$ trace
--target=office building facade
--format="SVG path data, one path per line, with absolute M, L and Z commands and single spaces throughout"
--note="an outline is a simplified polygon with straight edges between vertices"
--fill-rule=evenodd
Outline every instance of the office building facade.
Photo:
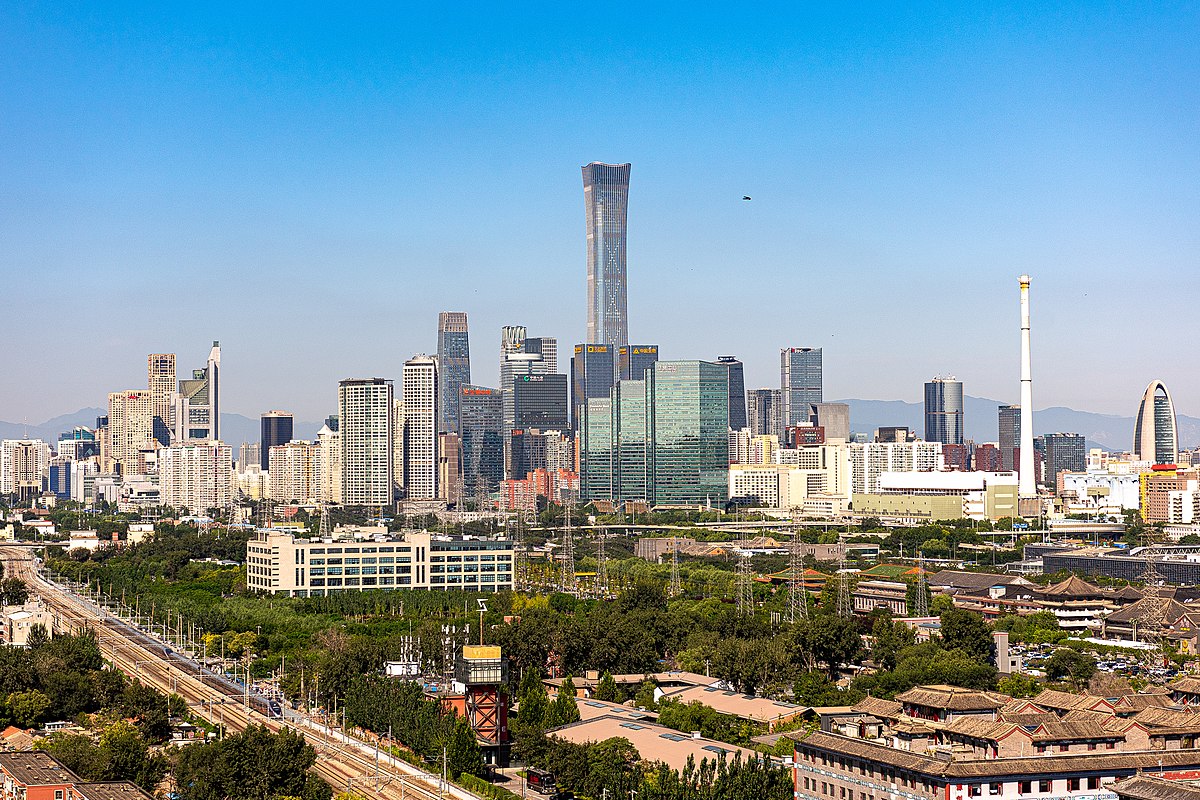
M 341 500 L 343 504 L 357 506 L 387 506 L 393 501 L 394 457 L 393 449 L 394 427 L 393 383 L 383 378 L 366 379 L 347 379 L 339 382 L 339 425 L 341 441 Z
M 461 388 L 459 437 L 462 456 L 463 490 L 465 498 L 473 498 L 495 491 L 504 477 L 504 444 L 503 403 L 500 390 L 480 386 L 466 385 Z
M 643 380 L 646 370 L 650 369 L 659 359 L 660 351 L 658 345 L 625 345 L 617 348 L 618 380 Z
M 827 441 L 835 439 L 846 441 L 850 440 L 850 412 L 849 405 L 844 403 L 818 403 L 813 405 L 810 420 L 812 426 L 821 428 L 824 434 L 823 439 Z
M 648 374 L 647 398 L 652 435 L 650 477 L 654 505 L 721 505 L 727 499 L 728 441 L 728 370 L 720 364 L 700 361 L 659 361 Z
M 823 368 L 821 348 L 783 348 L 781 352 L 781 392 L 783 403 L 782 426 L 808 424 L 812 405 L 823 402 Z M 782 435 L 782 429 L 778 432 Z
M 961 382 L 952 377 L 936 377 L 931 381 L 924 384 L 925 437 L 926 441 L 957 445 L 963 444 L 964 436 L 964 421 L 963 388 Z
M 248 541 L 246 553 L 246 582 L 249 590 L 294 597 L 325 596 L 347 591 L 413 589 L 491 592 L 513 588 L 514 551 L 511 540 L 454 539 L 419 531 L 410 531 L 398 537 L 381 528 L 367 531 L 372 535 L 358 538 L 298 539 L 289 534 L 265 531 Z
M 175 430 L 172 441 L 216 441 L 220 439 L 220 381 L 221 349 L 218 341 L 214 341 L 204 368 L 192 371 L 192 378 L 178 381 L 178 390 L 173 397 Z
M 293 415 L 284 411 L 273 410 L 265 413 L 260 417 L 260 435 L 259 462 L 262 469 L 268 471 L 270 452 L 271 448 L 292 441 L 293 437 L 294 422 Z
M 613 165 L 594 162 L 582 167 L 585 202 L 585 217 L 587 252 L 587 341 L 620 347 L 629 343 L 627 322 L 626 245 L 628 194 L 631 167 L 629 163 Z
M 579 344 L 574 347 L 574 355 L 571 362 L 571 420 L 573 428 L 578 427 L 583 411 L 583 406 L 589 398 L 607 398 L 615 382 L 617 366 L 614 360 L 616 347 L 603 344 Z
M 438 471 L 438 366 L 436 360 L 426 355 L 418 355 L 404 363 L 402 387 L 403 421 L 403 486 L 407 499 L 426 500 L 439 498 L 437 481 Z
M 716 363 L 724 365 L 728 372 L 729 394 L 729 429 L 736 431 L 748 426 L 743 363 L 734 356 L 719 356 Z
M 1149 461 L 1155 464 L 1171 464 L 1176 462 L 1178 447 L 1177 422 L 1172 400 L 1168 390 L 1161 381 L 1152 381 L 1144 394 L 1136 417 L 1133 446 L 1134 455 L 1137 460 Z
M 457 432 L 459 428 L 459 403 L 462 386 L 471 384 L 468 321 L 466 312 L 439 312 L 437 357 L 438 371 L 438 432 Z
M 1007 471 L 1016 471 L 1019 466 L 1016 455 L 1020 445 L 1021 435 L 1021 410 L 1019 405 L 1000 405 L 998 409 L 998 447 L 1000 454 L 1002 470 Z
M 1085 436 L 1073 433 L 1052 433 L 1039 437 L 1044 443 L 1043 449 L 1044 461 L 1043 474 L 1046 485 L 1056 488 L 1059 474 L 1067 472 L 1082 472 L 1086 470 L 1087 450 Z
M 782 402 L 782 391 L 778 389 L 763 388 L 749 391 L 747 395 L 748 417 L 747 421 L 752 435 L 758 436 L 765 435 L 773 435 L 782 440 L 784 430 Z
M 130 390 L 121 392 L 110 393 L 108 397 L 108 426 L 109 457 L 123 475 L 138 473 L 138 453 L 154 447 L 153 426 L 153 411 L 150 390 Z
M 147 359 L 148 387 L 151 397 L 153 436 L 162 446 L 170 443 L 173 426 L 173 410 L 172 397 L 176 390 L 176 356 L 172 353 L 158 353 L 149 355 Z

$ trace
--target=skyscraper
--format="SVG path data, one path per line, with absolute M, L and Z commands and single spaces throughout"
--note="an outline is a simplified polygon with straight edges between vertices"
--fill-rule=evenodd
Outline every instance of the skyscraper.
M 626 266 L 626 241 L 628 194 L 631 164 L 613 165 L 594 162 L 582 167 L 585 202 L 585 215 L 587 250 L 587 342 L 622 346 L 628 344 Z
M 754 436 L 768 435 L 774 435 L 782 439 L 783 435 L 782 408 L 782 391 L 778 389 L 762 388 L 747 392 L 748 408 L 748 426 Z
M 1044 482 L 1051 487 L 1057 487 L 1057 478 L 1060 472 L 1083 472 L 1086 468 L 1086 444 L 1084 436 L 1073 433 L 1053 433 L 1042 436 L 1044 453 Z
M 1136 419 L 1133 446 L 1133 453 L 1137 460 L 1151 461 L 1156 464 L 1170 464 L 1176 462 L 1178 447 L 1177 424 L 1172 398 L 1162 381 L 1155 380 L 1150 383 L 1143 396 Z
M 1019 405 L 1000 405 L 998 409 L 998 445 L 1000 453 L 1002 471 L 1015 471 L 1019 466 L 1016 462 L 1016 454 L 1020 445 L 1021 437 L 1021 410 Z
M 474 498 L 483 493 L 489 493 L 496 490 L 504 476 L 504 433 L 502 396 L 500 390 L 478 386 L 466 385 L 461 388 L 459 435 L 463 465 L 464 498 Z
M 151 398 L 151 408 L 153 416 L 153 436 L 162 445 L 169 445 L 172 428 L 172 396 L 176 390 L 176 356 L 172 353 L 156 353 L 148 355 L 148 388 Z
M 175 440 L 180 441 L 220 440 L 220 366 L 221 352 L 219 342 L 214 341 L 204 369 L 193 370 L 191 379 L 180 380 L 174 399 Z
M 440 432 L 457 432 L 459 425 L 459 403 L 461 387 L 471 382 L 467 314 L 463 312 L 440 312 L 439 317 L 437 358 L 438 362 L 438 392 L 439 414 L 438 428 Z
M 339 430 L 341 441 L 341 500 L 345 505 L 366 506 L 387 506 L 393 500 L 393 385 L 391 381 L 381 378 L 365 379 L 345 379 L 339 383 Z
M 844 403 L 817 403 L 812 406 L 811 425 L 823 428 L 825 441 L 836 439 L 850 441 L 850 412 L 849 405 Z
M 111 460 L 119 466 L 122 475 L 137 474 L 138 452 L 153 446 L 153 419 L 151 393 L 148 389 L 110 393 L 108 397 L 108 431 Z
M 272 447 L 290 442 L 293 438 L 294 419 L 291 413 L 283 411 L 269 411 L 260 416 L 260 441 L 259 462 L 262 470 L 267 471 L 269 466 L 270 451 Z
M 403 369 L 402 394 L 404 426 L 403 481 L 407 498 L 423 500 L 438 498 L 438 421 L 438 387 L 437 362 L 427 355 L 418 355 L 405 362 Z
M 963 390 L 961 382 L 952 377 L 936 377 L 924 385 L 925 402 L 924 406 L 925 420 L 925 440 L 945 444 L 963 444 Z
M 574 347 L 574 355 L 571 362 L 571 416 L 573 428 L 578 429 L 586 401 L 591 398 L 607 398 L 614 383 L 616 371 L 614 360 L 615 347 L 603 344 L 579 344 Z
M 659 345 L 626 345 L 618 348 L 618 380 L 643 380 L 647 369 L 651 368 L 659 358 Z
M 736 431 L 748 426 L 743 363 L 734 356 L 719 356 L 716 362 L 723 365 L 727 368 L 729 375 L 729 428 Z
M 546 375 L 537 374 L 516 376 L 513 382 L 514 419 L 513 428 L 535 428 L 541 430 L 569 430 L 567 394 L 567 378 L 564 374 Z
M 823 372 L 821 348 L 783 348 L 781 352 L 781 388 L 783 403 L 783 426 L 808 424 L 812 405 L 823 402 Z
M 700 361 L 660 362 L 648 374 L 647 398 L 651 405 L 652 457 L 651 475 L 653 503 L 657 505 L 673 505 L 724 504 L 728 493 L 728 369 L 722 365 Z

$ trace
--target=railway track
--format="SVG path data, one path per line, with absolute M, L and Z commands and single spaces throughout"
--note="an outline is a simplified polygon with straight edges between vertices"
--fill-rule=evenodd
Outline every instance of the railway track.
M 318 754 L 313 770 L 339 791 L 350 791 L 373 800 L 440 800 L 444 798 L 476 800 L 479 796 L 450 784 L 443 786 L 439 778 L 379 750 L 373 745 L 299 715 L 294 719 L 270 717 L 268 701 L 252 695 L 248 704 L 246 691 L 225 677 L 208 671 L 183 655 L 170 650 L 162 642 L 46 578 L 33 567 L 32 556 L 24 548 L 0 547 L 0 559 L 5 565 L 5 575 L 20 577 L 54 611 L 56 632 L 79 633 L 90 630 L 95 632 L 104 658 L 127 674 L 164 692 L 181 695 L 195 714 L 236 733 L 258 723 L 275 732 L 288 728 L 302 735 Z

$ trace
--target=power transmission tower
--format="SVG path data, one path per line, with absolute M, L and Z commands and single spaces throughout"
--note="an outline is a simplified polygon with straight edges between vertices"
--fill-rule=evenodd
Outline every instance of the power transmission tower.
M 913 614 L 917 617 L 928 617 L 930 612 L 929 605 L 929 593 L 924 566 L 923 556 L 923 552 L 919 552 L 917 565 L 918 571 L 918 578 L 915 593 Z
M 1135 638 L 1155 647 L 1146 654 L 1151 661 L 1157 660 L 1163 645 L 1164 629 L 1167 623 L 1166 614 L 1170 601 L 1169 593 L 1162 590 L 1163 579 L 1159 573 L 1151 550 L 1152 541 L 1148 532 L 1143 551 L 1144 559 L 1144 568 L 1141 578 L 1144 585 L 1142 605 L 1145 610 L 1138 624 Z
M 273 509 L 271 500 L 261 497 L 259 505 L 259 528 L 266 528 L 272 527 L 273 521 Z
M 738 543 L 737 559 L 738 557 L 735 588 L 735 598 L 737 611 L 740 616 L 750 616 L 753 612 L 751 557 L 749 544 L 745 539 L 745 535 L 743 531 Z
M 849 618 L 852 614 L 852 605 L 849 578 L 849 574 L 846 568 L 846 545 L 840 544 L 838 554 L 838 585 L 837 612 L 840 617 Z
M 793 526 L 789 555 L 788 620 L 792 624 L 808 618 L 807 595 L 803 580 L 804 568 L 799 529 Z
M 319 524 L 318 536 L 322 539 L 332 538 L 329 510 L 327 505 L 322 504 L 321 509 L 321 514 Z
M 672 536 L 671 543 L 671 561 L 670 580 L 669 597 L 677 597 L 681 593 L 679 567 L 679 552 L 678 554 L 679 543 L 678 536 Z
M 606 554 L 606 546 L 607 530 L 602 528 L 598 531 L 597 550 L 597 562 L 596 591 L 599 598 L 607 598 L 609 594 L 609 589 L 608 568 Z
M 565 507 L 566 515 L 566 524 L 563 536 L 563 547 L 561 567 L 562 571 L 560 588 L 563 592 L 574 595 L 577 591 L 573 534 L 571 526 L 571 508 L 569 503 Z

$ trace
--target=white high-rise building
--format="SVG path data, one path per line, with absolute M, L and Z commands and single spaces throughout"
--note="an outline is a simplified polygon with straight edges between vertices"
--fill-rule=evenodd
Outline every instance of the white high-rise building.
M 407 499 L 425 500 L 438 498 L 438 440 L 437 429 L 438 419 L 437 400 L 438 394 L 437 365 L 434 358 L 424 355 L 417 355 L 405 363 L 403 369 L 402 387 L 404 446 L 404 488 Z
M 152 393 L 147 389 L 109 393 L 108 399 L 108 431 L 111 460 L 119 466 L 122 474 L 137 474 L 138 452 L 153 447 L 153 416 Z
M 24 491 L 35 494 L 40 491 L 43 476 L 48 473 L 51 456 L 51 447 L 43 440 L 3 440 L 0 444 L 0 495 L 9 495 Z
M 169 444 L 174 421 L 172 397 L 176 390 L 176 357 L 174 353 L 155 353 L 149 355 L 147 361 L 148 387 L 151 397 L 153 436 L 162 444 Z
M 320 444 L 301 440 L 293 440 L 285 444 L 273 446 L 269 450 L 268 491 L 270 499 L 284 503 L 291 502 L 310 503 L 320 501 Z
M 158 454 L 159 487 L 162 504 L 171 508 L 185 509 L 194 514 L 205 514 L 211 509 L 224 509 L 229 505 L 233 486 L 232 449 L 221 442 L 187 442 L 175 444 L 160 450 Z
M 924 472 L 941 470 L 944 465 L 942 443 L 919 441 L 901 443 L 893 442 L 850 443 L 849 451 L 851 494 L 873 494 L 879 492 L 879 476 L 886 472 Z
M 341 500 L 346 505 L 383 507 L 393 503 L 393 467 L 394 463 L 393 440 L 393 382 L 382 378 L 348 379 L 339 382 L 339 427 L 342 465 Z
M 341 503 L 342 455 L 341 435 L 331 429 L 325 424 L 317 434 L 318 458 L 318 500 L 323 503 Z

